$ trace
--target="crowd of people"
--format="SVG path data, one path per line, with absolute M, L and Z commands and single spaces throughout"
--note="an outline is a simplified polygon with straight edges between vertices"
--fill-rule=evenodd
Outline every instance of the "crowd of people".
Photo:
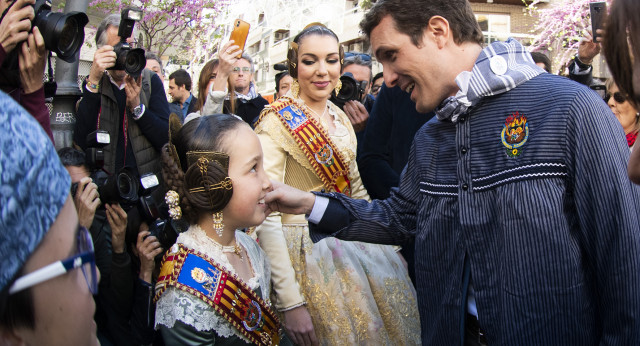
M 321 23 L 310 23 L 290 41 L 285 69 L 275 76 L 275 99 L 271 104 L 255 90 L 253 60 L 233 41 L 224 42 L 195 79 L 182 68 L 166 76 L 159 56 L 146 52 L 147 65 L 138 77 L 114 68 L 121 15 L 108 15 L 98 26 L 95 39 L 97 49 L 78 104 L 72 145 L 56 152 L 42 86 L 47 53 L 40 29 L 32 25 L 34 0 L 0 2 L 0 255 L 6 258 L 0 269 L 0 344 L 15 345 L 494 345 L 640 345 L 640 185 L 640 150 L 635 149 L 640 123 L 640 4 L 634 0 L 613 0 L 609 17 L 597 41 L 587 32 L 565 76 L 553 75 L 547 55 L 529 51 L 514 39 L 487 44 L 467 0 L 378 0 L 359 23 L 374 53 L 345 52 L 336 33 Z M 614 78 L 604 81 L 593 77 L 592 61 L 602 51 Z M 339 97 L 344 82 L 358 92 L 349 101 Z M 372 74 L 373 58 L 383 65 L 383 72 Z

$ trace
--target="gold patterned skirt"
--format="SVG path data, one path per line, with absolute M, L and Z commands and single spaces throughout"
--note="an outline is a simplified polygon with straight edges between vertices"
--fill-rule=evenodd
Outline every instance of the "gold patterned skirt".
M 331 237 L 314 244 L 309 237 L 308 227 L 301 225 L 283 225 L 283 230 L 287 243 L 290 258 L 312 319 L 316 335 L 321 345 L 420 345 L 420 325 L 415 290 L 399 257 L 392 246 L 338 240 Z

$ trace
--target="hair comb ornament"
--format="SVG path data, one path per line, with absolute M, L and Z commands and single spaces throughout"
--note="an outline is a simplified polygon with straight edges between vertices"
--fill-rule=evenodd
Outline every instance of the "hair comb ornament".
M 188 151 L 186 154 L 188 166 L 189 167 L 192 165 L 197 163 L 202 170 L 201 165 L 204 163 L 203 158 L 207 160 L 207 164 L 210 161 L 215 161 L 226 171 L 228 171 L 229 163 L 229 157 L 226 153 L 213 151 Z
M 181 209 L 179 205 L 179 195 L 176 191 L 172 190 L 169 190 L 165 195 L 165 201 L 166 203 L 169 208 L 169 216 L 174 220 L 180 219 L 182 215 Z
M 211 192 L 218 189 L 232 190 L 233 186 L 231 179 L 227 176 L 221 181 L 216 183 L 212 183 L 208 173 L 209 164 L 214 161 L 220 165 L 226 173 L 228 170 L 229 158 L 227 154 L 221 152 L 203 151 L 189 151 L 187 154 L 187 160 L 190 168 L 194 164 L 196 164 L 200 172 L 202 179 L 202 185 L 200 186 L 189 189 L 189 193 L 195 193 L 206 192 L 208 196 L 210 205 L 214 206 L 213 198 Z

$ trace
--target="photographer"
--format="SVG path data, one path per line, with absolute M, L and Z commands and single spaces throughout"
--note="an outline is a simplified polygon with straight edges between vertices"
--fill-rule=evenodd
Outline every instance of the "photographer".
M 107 130 L 112 138 L 111 143 L 104 148 L 105 156 L 104 170 L 112 174 L 124 167 L 130 167 L 139 175 L 150 172 L 160 174 L 159 151 L 168 140 L 168 122 L 169 108 L 163 85 L 159 77 L 149 70 L 143 69 L 140 76 L 134 78 L 124 70 L 114 70 L 118 56 L 113 48 L 123 40 L 133 45 L 132 37 L 119 37 L 120 15 L 113 14 L 106 17 L 99 26 L 96 35 L 97 50 L 94 56 L 92 67 L 83 87 L 83 97 L 79 105 L 74 135 L 74 142 L 83 149 L 87 148 L 86 136 L 97 128 Z M 133 19 L 124 19 L 123 24 L 132 28 Z M 142 59 L 142 69 L 146 62 L 143 54 Z
M 350 73 L 358 84 L 364 87 L 360 95 L 360 99 L 347 101 L 342 108 L 348 117 L 354 129 L 358 144 L 357 150 L 359 155 L 361 148 L 362 137 L 371 111 L 373 107 L 374 99 L 369 93 L 372 77 L 372 65 L 371 58 L 368 54 L 358 53 L 350 53 L 345 53 L 344 64 L 342 74 Z
M 47 55 L 44 40 L 37 26 L 32 27 L 32 21 L 34 17 L 34 6 L 35 0 L 18 0 L 12 5 L 11 1 L 1 0 L 0 5 L 0 11 L 3 15 L 0 24 L 0 76 L 0 88 L 12 97 L 38 121 L 53 142 L 53 137 L 50 125 L 49 113 L 45 103 L 43 79 Z M 7 58 L 13 50 L 17 50 L 19 71 L 12 70 Z
M 149 234 L 146 223 L 139 227 L 130 226 L 140 230 L 136 236 L 134 232 L 127 232 L 128 214 L 117 204 L 104 204 L 104 209 L 97 209 L 100 203 L 97 185 L 91 181 L 84 153 L 72 148 L 62 148 L 58 153 L 63 164 L 71 177 L 73 197 L 78 215 L 80 225 L 89 229 L 93 239 L 97 266 L 102 275 L 96 300 L 96 313 L 95 318 L 98 329 L 98 337 L 103 345 L 132 345 L 149 343 L 154 339 L 153 322 L 149 316 L 153 316 L 153 309 L 151 305 L 152 291 L 152 281 L 151 276 L 154 265 L 154 257 L 163 251 L 159 243 L 154 236 L 145 237 Z M 126 238 L 133 238 L 131 244 L 127 245 Z M 131 256 L 127 248 L 128 246 L 135 256 Z M 127 237 L 127 233 L 135 235 Z

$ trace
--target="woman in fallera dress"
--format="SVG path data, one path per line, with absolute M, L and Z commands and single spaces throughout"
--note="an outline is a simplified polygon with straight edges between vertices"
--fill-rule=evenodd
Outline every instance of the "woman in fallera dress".
M 308 225 L 303 215 L 272 213 L 256 231 L 260 246 L 265 250 L 272 266 L 272 281 L 276 299 L 275 305 L 284 317 L 283 324 L 292 342 L 303 345 L 411 345 L 420 343 L 420 326 L 414 289 L 401 258 L 393 246 L 343 241 L 330 237 L 313 244 L 310 238 Z M 308 191 L 333 191 L 350 195 L 357 198 L 370 199 L 360 180 L 355 158 L 356 138 L 346 114 L 329 101 L 330 94 L 339 84 L 343 54 L 338 38 L 331 30 L 320 24 L 310 24 L 294 38 L 288 53 L 289 71 L 294 80 L 291 90 L 264 110 L 255 129 L 264 149 L 265 169 L 269 178 Z

